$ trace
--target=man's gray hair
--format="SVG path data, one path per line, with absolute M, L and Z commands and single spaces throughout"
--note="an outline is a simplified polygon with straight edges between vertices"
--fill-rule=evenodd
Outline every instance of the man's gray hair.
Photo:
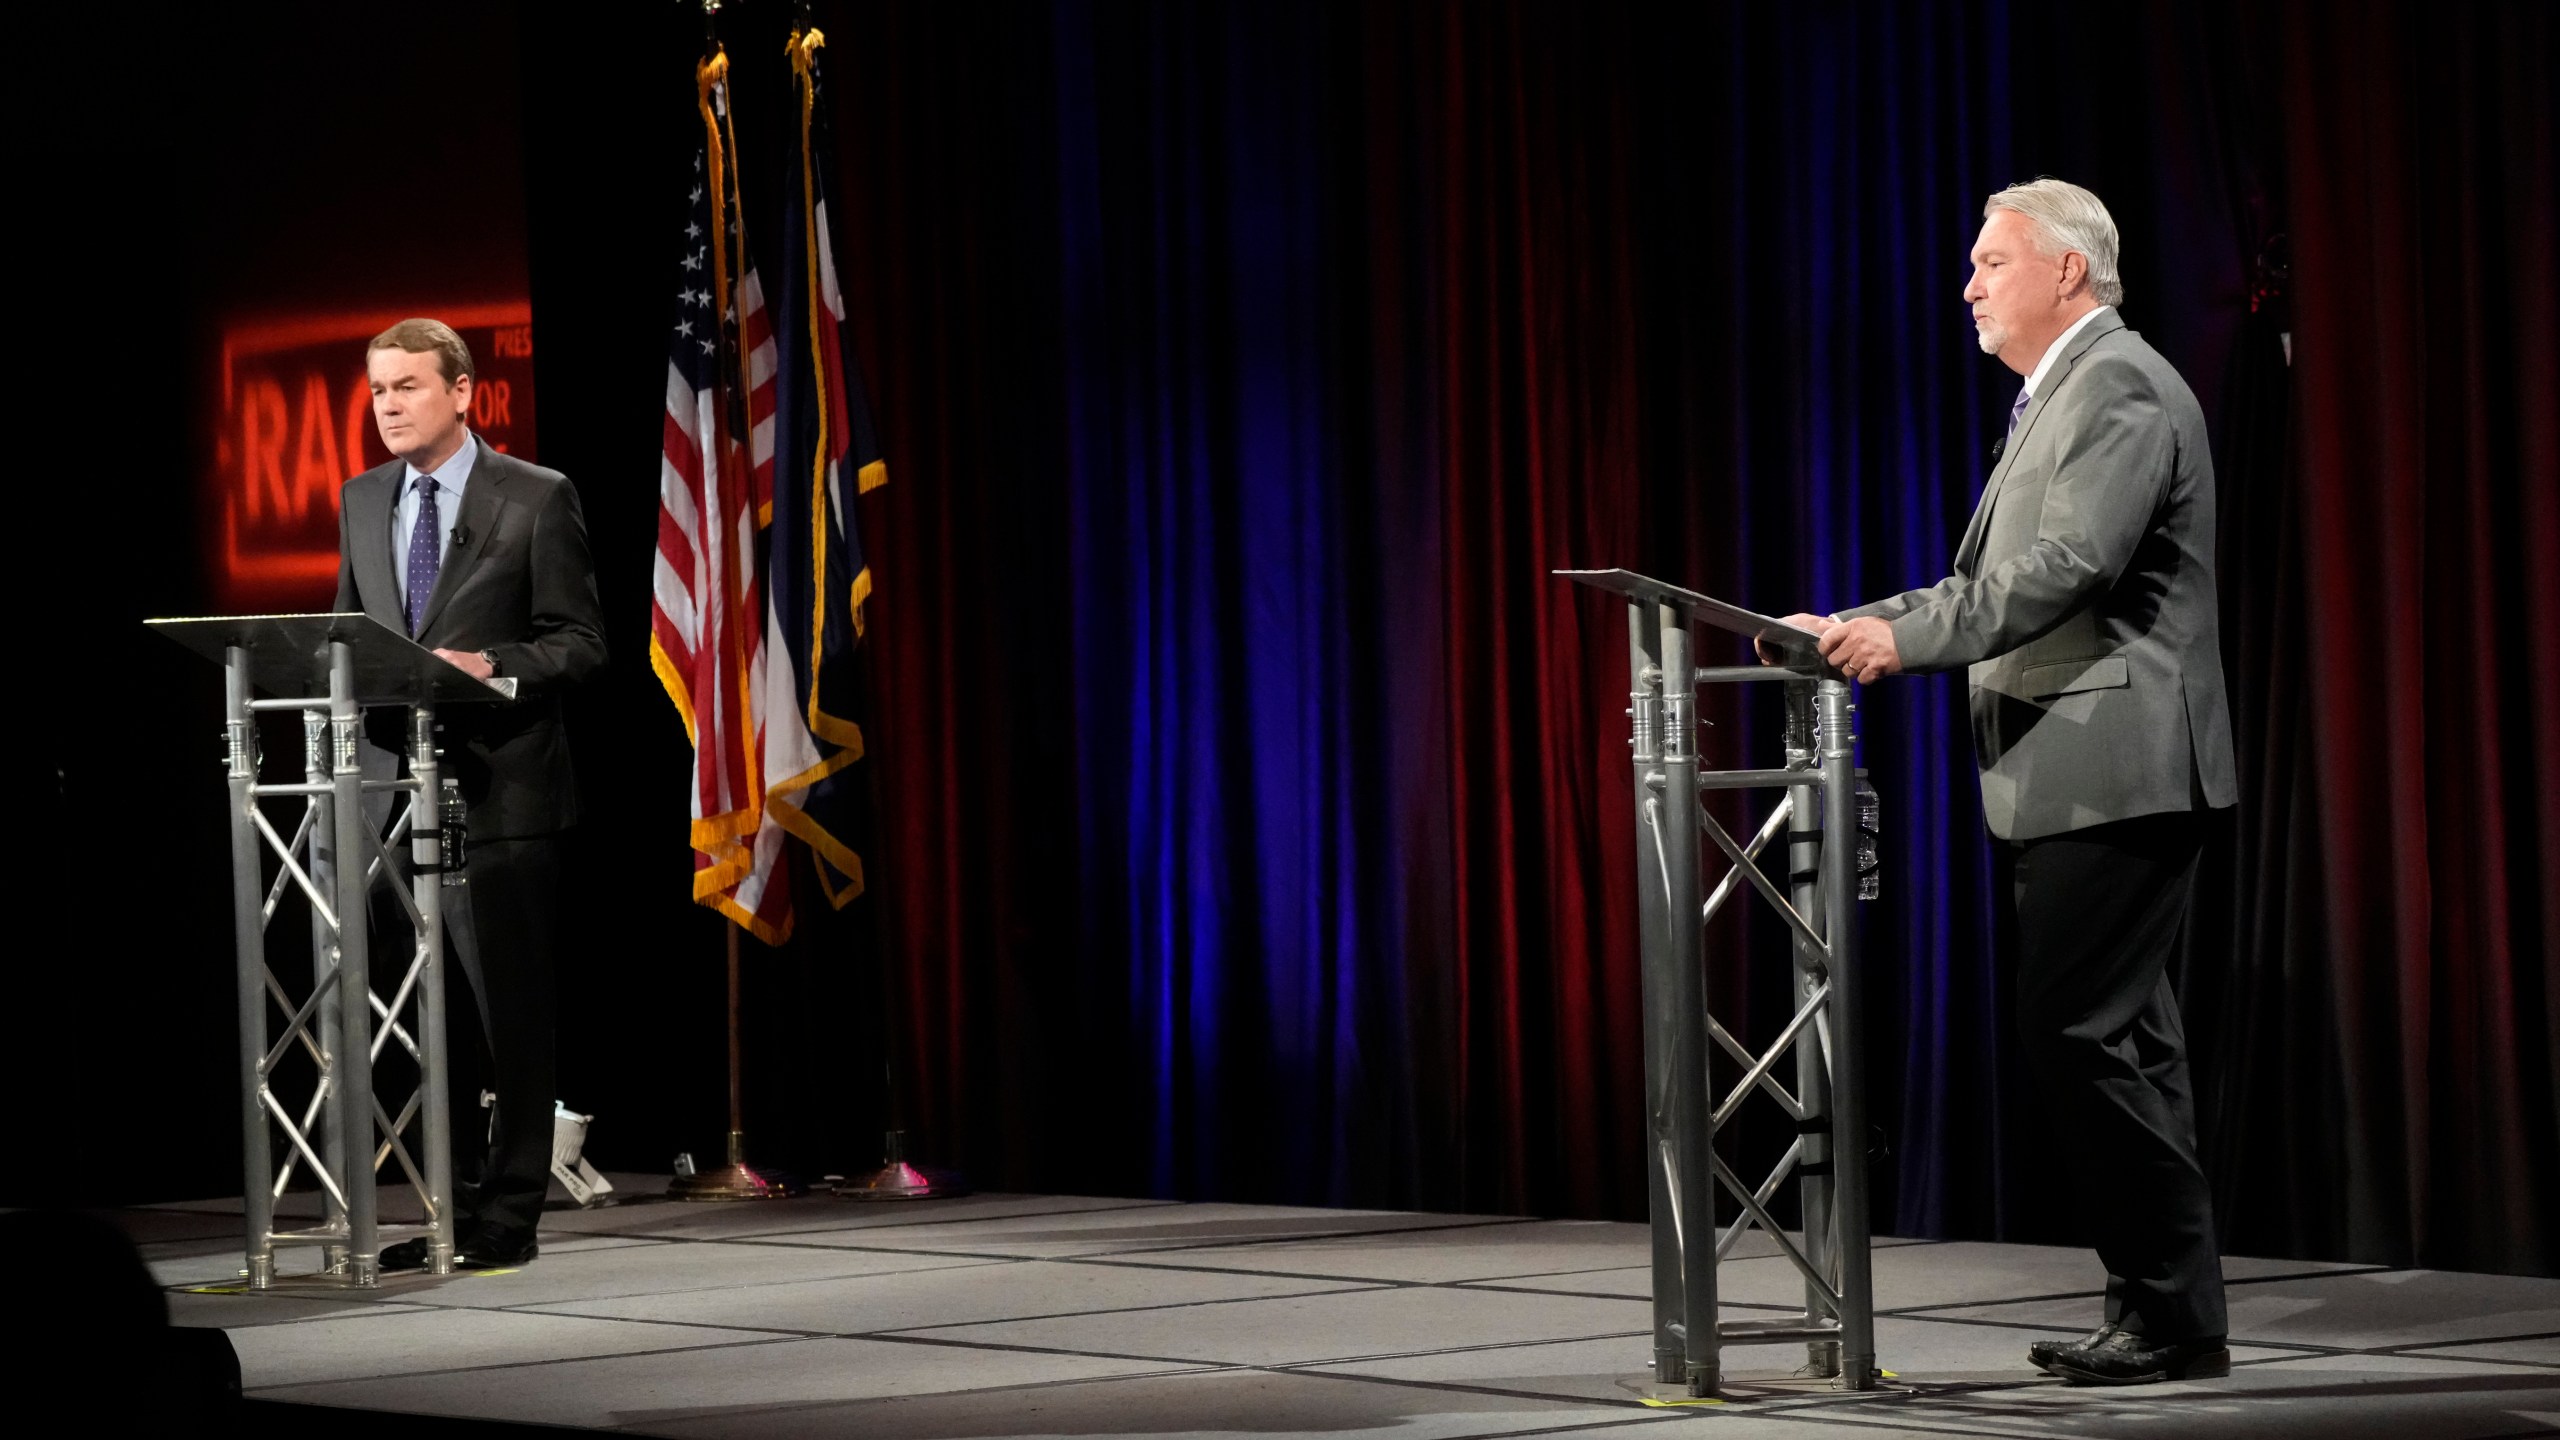
M 1999 209 L 2017 212 L 2037 224 L 2044 253 L 2057 258 L 2065 252 L 2079 252 L 2085 259 L 2093 296 L 2101 305 L 2120 305 L 2125 294 L 2118 270 L 2119 233 L 2107 209 L 2094 193 L 2079 186 L 2047 176 L 2014 184 L 1988 197 L 1983 211 L 1986 219 Z

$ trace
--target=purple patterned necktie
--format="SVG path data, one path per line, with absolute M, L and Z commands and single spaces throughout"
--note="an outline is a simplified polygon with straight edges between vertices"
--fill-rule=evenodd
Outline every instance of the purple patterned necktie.
M 437 498 L 438 484 L 432 476 L 420 476 L 417 482 L 420 502 L 409 542 L 406 572 L 405 616 L 413 638 L 419 633 L 428 601 L 436 584 L 440 563 L 440 518 Z
M 2014 401 L 2009 414 L 2009 436 L 2014 437 L 2015 432 L 2032 397 L 2031 392 L 2023 386 Z

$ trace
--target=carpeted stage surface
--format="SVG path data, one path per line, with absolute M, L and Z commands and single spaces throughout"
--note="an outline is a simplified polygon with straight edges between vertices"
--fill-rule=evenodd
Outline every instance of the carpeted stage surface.
M 260 1296 L 240 1292 L 236 1201 L 115 1211 L 169 1289 L 176 1322 L 231 1332 L 260 1433 L 397 1436 L 505 1433 L 546 1425 L 684 1437 L 1381 1436 L 1428 1440 L 1697 1426 L 1701 1436 L 2277 1437 L 2494 1437 L 2560 1431 L 2560 1280 L 2235 1258 L 2227 1261 L 2236 1367 L 2230 1380 L 2123 1390 L 2070 1388 L 2027 1367 L 2026 1344 L 2094 1324 L 2101 1274 L 2085 1252 L 1985 1243 L 1879 1241 L 1875 1268 L 1881 1357 L 1895 1389 L 1860 1397 L 1786 1383 L 1801 1346 L 1728 1351 L 1729 1398 L 1713 1407 L 1649 1408 L 1647 1232 L 1625 1224 L 1018 1195 L 875 1206 L 820 1197 L 760 1205 L 707 1206 L 645 1201 L 547 1216 L 540 1258 L 519 1271 L 393 1277 L 370 1295 L 301 1277 Z M 1774 1318 L 1798 1300 L 1796 1274 L 1753 1235 L 1721 1273 L 1730 1316 Z M 625 1194 L 662 1187 L 663 1178 L 620 1176 Z M 294 1250 L 284 1268 L 307 1271 L 317 1252 Z

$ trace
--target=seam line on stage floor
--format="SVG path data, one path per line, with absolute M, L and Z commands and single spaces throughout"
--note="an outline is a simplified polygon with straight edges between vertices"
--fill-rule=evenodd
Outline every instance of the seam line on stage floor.
M 1135 1356 L 1109 1352 L 953 1340 L 936 1337 L 887 1335 L 866 1338 L 939 1347 L 1124 1360 L 1152 1359 L 1175 1368 L 1125 1376 L 1080 1377 L 1039 1383 L 1043 1386 L 1100 1385 L 1164 1375 L 1263 1374 L 1321 1379 L 1530 1401 L 1542 1404 L 1625 1408 L 1639 1412 L 1625 1420 L 1586 1422 L 1543 1429 L 1478 1432 L 1482 1435 L 1514 1436 L 1558 1433 L 1644 1422 L 1642 1401 L 1637 1398 L 1570 1396 L 1449 1381 L 1434 1381 L 1323 1370 L 1315 1367 L 1594 1340 L 1642 1340 L 1648 1332 L 1637 1331 L 1618 1334 L 1525 1341 L 1371 1356 L 1342 1357 L 1280 1364 L 1208 1361 L 1168 1362 L 1159 1357 Z
M 285 1381 L 248 1387 L 243 1393 L 253 1395 L 313 1386 L 381 1384 L 442 1376 L 530 1370 L 573 1364 L 668 1355 L 699 1354 L 732 1349 L 752 1349 L 822 1337 L 758 1333 L 755 1338 L 696 1345 L 672 1346 L 594 1354 L 568 1355 L 398 1371 L 372 1375 L 331 1377 L 326 1379 Z
M 1530 1435 L 1590 1435 L 1591 1430 L 1624 1430 L 1632 1425 L 1660 1425 L 1650 1414 L 1632 1414 L 1624 1420 L 1588 1420 L 1580 1425 L 1552 1425 L 1541 1430 L 1469 1430 L 1466 1435 L 1452 1435 L 1448 1440 L 1509 1440 Z M 1668 1414 L 1664 1414 L 1664 1420 L 1673 1420 Z
M 1360 1362 L 1326 1361 L 1300 1365 L 1251 1367 L 1269 1373 L 1430 1391 L 1532 1401 L 1549 1404 L 1580 1404 L 1630 1409 L 1640 1416 L 1648 1412 L 1641 1399 L 1632 1395 L 1621 1397 L 1568 1396 L 1475 1383 L 1328 1371 L 1311 1367 L 1318 1365 Z M 1642 1340 L 1642 1331 L 1631 1337 L 1616 1337 Z M 1611 1425 L 1627 1423 L 1622 1421 L 1598 1422 Z M 1540 1433 L 1509 1431 L 1502 1434 Z
M 1116 1351 L 934 1336 L 910 1332 L 877 1332 L 859 1337 L 888 1343 L 1046 1355 L 1060 1355 L 1228 1370 L 1248 1370 L 1288 1373 L 1320 1366 L 1353 1364 L 1544 1345 L 1620 1339 L 1642 1340 L 1648 1331 L 1632 1331 L 1543 1337 L 1538 1339 L 1425 1351 L 1385 1352 L 1318 1357 L 1300 1361 L 1264 1362 L 1193 1360 Z
M 2377 1350 L 2348 1352 L 2372 1355 L 2390 1355 L 2444 1349 L 2461 1346 L 2478 1346 L 2540 1340 L 2560 1340 L 2560 1330 L 2519 1334 L 2423 1342 Z M 2507 1358 L 2485 1363 L 2515 1364 L 2560 1370 L 2560 1361 L 2548 1361 Z M 2479 1357 L 2459 1356 L 2446 1356 L 2441 1358 L 2475 1360 Z M 2414 1354 L 2412 1358 L 2430 1358 Z
M 772 1333 L 795 1334 L 808 1338 L 889 1339 L 923 1331 L 978 1325 L 1003 1325 L 1126 1314 L 1134 1314 L 1271 1300 L 1345 1296 L 1394 1288 L 1370 1283 L 1337 1281 L 1328 1289 L 1163 1302 L 971 1320 L 955 1320 L 871 1330 L 785 1330 Z M 715 1329 L 765 1330 L 770 1327 L 722 1324 L 715 1322 L 637 1321 L 628 1316 L 584 1314 L 555 1308 L 495 1307 L 497 1313 L 624 1321 L 634 1323 L 687 1323 Z M 528 1302 L 532 1305 L 556 1307 L 589 1303 L 577 1300 Z M 854 1280 L 877 1277 L 849 1276 L 841 1278 Z
M 1368 1374 L 1323 1369 L 1317 1367 L 1367 1361 L 1320 1361 L 1286 1365 L 1251 1367 L 1277 1373 L 1362 1382 L 1406 1388 L 1552 1403 L 1623 1406 L 1642 1411 L 1649 1410 L 1641 1396 L 1573 1396 L 1464 1381 Z M 1712 1413 L 1770 1416 L 1904 1399 L 1918 1392 L 1899 1388 L 1864 1392 L 1816 1391 L 1747 1397 L 1726 1397 L 1723 1405 L 1710 1409 L 1671 1412 L 1701 1418 Z M 2041 1379 L 2010 1382 L 1986 1382 L 1932 1393 L 1967 1393 L 2029 1388 L 2047 1383 Z M 1437 1354 L 1516 1348 L 1514 1344 L 1463 1347 L 1449 1352 L 1413 1352 L 1413 1358 Z M 1590 1338 L 1643 1340 L 1647 1331 L 1628 1335 Z M 1537 1345 L 1575 1342 L 1533 1341 L 1515 1345 Z
M 804 1276 L 750 1281 L 734 1280 L 711 1284 L 600 1295 L 530 1299 L 508 1304 L 475 1304 L 453 1299 L 440 1299 L 444 1288 L 410 1285 L 364 1292 L 317 1287 L 271 1294 L 272 1298 L 310 1299 L 351 1307 L 347 1312 L 264 1322 L 271 1325 L 302 1323 L 306 1320 L 340 1318 L 371 1306 L 409 1305 L 451 1312 L 543 1314 L 537 1306 L 580 1304 L 726 1291 L 747 1291 L 785 1285 L 981 1269 L 1018 1261 L 954 1256 L 949 1258 L 969 1262 L 893 1271 L 855 1272 L 833 1276 Z M 200 1281 L 159 1286 L 165 1294 L 192 1293 Z M 243 1293 L 224 1297 L 252 1302 L 269 1297 Z M 626 1316 L 583 1316 L 579 1318 L 632 1319 Z M 688 1323 L 651 1320 L 637 1323 Z M 457 1272 L 467 1282 L 469 1272 Z
M 1304 1245 L 1456 1231 L 1488 1231 L 1546 1222 L 1542 1217 L 1469 1217 L 1440 1223 L 1327 1232 L 1298 1236 L 1249 1237 L 1189 1243 L 1144 1250 L 1098 1252 L 1097 1258 L 1102 1255 L 1138 1255 L 1238 1248 L 1259 1245 Z
M 1541 1278 L 1537 1276 L 1489 1277 L 1482 1279 L 1418 1280 L 1370 1275 L 1351 1275 L 1289 1270 L 1271 1270 L 1233 1266 L 1185 1265 L 1118 1257 L 1064 1257 L 1047 1263 L 1088 1264 L 1115 1269 L 1150 1269 L 1182 1274 L 1332 1281 L 1338 1283 L 1397 1288 L 1498 1288 L 1499 1280 Z M 1515 1293 L 1568 1295 L 1586 1298 L 1641 1300 L 1645 1297 L 1574 1291 L 1523 1289 Z
M 1988 1429 L 1931 1416 L 1913 1416 L 1900 1408 L 1915 1400 L 2047 1390 L 2073 1395 L 2080 1409 L 2148 1403 L 2144 1397 L 2106 1389 L 2084 1390 L 2041 1377 L 1863 1392 L 1827 1391 L 1728 1399 L 1725 1406 L 1696 1414 L 1748 1415 L 1857 1429 L 1872 1426 L 1996 1440 L 2055 1440 L 2064 1433 L 2037 1424 L 2064 1416 L 2020 1418 L 2035 1429 Z M 1281 1365 L 1232 1367 L 1540 1402 L 1641 1406 L 1641 1399 L 1562 1395 L 1464 1382 L 1363 1374 L 1317 1368 L 1364 1361 L 1313 1361 Z M 1569 1342 L 1530 1341 L 1413 1353 L 1413 1357 Z M 2164 1399 L 2176 1404 L 2211 1398 L 2211 1393 L 2180 1392 Z M 2267 1366 L 2312 1357 L 2286 1356 L 2240 1363 Z M 1878 1415 L 1873 1402 L 1890 1402 L 1898 1408 L 1889 1415 Z M 1643 1339 L 1643 1331 L 1627 1337 L 1590 1337 Z
M 866 1280 L 936 1273 L 931 1271 L 889 1272 L 884 1275 L 857 1274 L 808 1280 L 765 1281 L 621 1295 L 540 1300 L 500 1306 L 437 1301 L 431 1291 L 419 1291 L 392 1302 L 407 1308 L 381 1307 L 383 1319 L 430 1310 L 450 1314 L 503 1314 L 742 1332 L 784 1338 L 905 1339 L 924 1331 L 983 1325 L 1004 1325 L 1292 1299 L 1322 1298 L 1405 1290 L 1490 1288 L 1448 1283 L 1380 1281 L 1330 1276 L 1274 1277 L 1255 1272 L 1204 1270 L 1193 1272 L 1233 1278 L 1302 1278 L 1319 1282 L 1329 1288 L 993 1317 L 977 1320 L 953 1320 L 879 1329 L 848 1330 L 783 1327 L 731 1321 L 705 1321 L 612 1314 L 572 1308 L 648 1297 L 762 1289 L 780 1285 Z M 1298 1364 L 1331 1364 L 1618 1337 L 1619 1331 L 1596 1334 L 1331 1358 Z M 259 1328 L 370 1317 L 360 1307 L 346 1311 L 267 1322 Z M 1798 1307 L 1726 1301 L 1723 1308 L 1785 1314 Z M 1578 1296 L 1573 1292 L 1527 1291 L 1517 1293 L 1628 1301 L 1624 1296 Z M 926 1336 L 930 1343 L 970 1345 L 982 1342 Z M 1165 1358 L 1124 1356 L 1111 1352 L 1067 1352 L 1096 1354 L 1109 1358 Z M 979 1269 L 987 1266 L 960 1266 L 947 1269 Z M 374 1302 L 348 1301 L 353 1308 Z
M 1044 1219 L 1149 1210 L 1181 1208 L 1183 1202 L 1144 1200 L 1100 1205 L 1080 1209 L 1036 1212 L 1028 1215 L 985 1217 L 984 1221 L 939 1219 L 924 1215 L 882 1220 L 860 1225 L 847 1225 L 839 1218 L 804 1225 L 792 1224 L 775 1230 L 736 1235 L 666 1234 L 611 1227 L 556 1231 L 565 1238 L 611 1237 L 679 1243 L 743 1243 L 768 1238 L 854 1230 L 892 1231 L 927 1225 L 957 1225 L 1019 1219 Z M 685 1203 L 677 1201 L 653 1201 L 629 1207 L 643 1212 L 666 1210 Z M 867 1212 L 847 1210 L 839 1215 L 863 1214 Z M 594 1212 L 568 1211 L 573 1214 Z
M 663 1354 L 705 1353 L 713 1350 L 759 1348 L 811 1339 L 841 1338 L 822 1335 L 783 1335 L 765 1339 L 668 1351 L 648 1351 L 555 1357 L 533 1360 L 311 1381 L 293 1381 L 257 1387 L 245 1393 L 266 1398 L 278 1398 L 274 1392 L 321 1386 L 377 1383 L 502 1370 L 528 1370 Z M 950 1396 L 999 1394 L 1069 1386 L 1252 1369 L 1257 1367 L 1197 1362 L 1157 1362 L 1158 1369 L 1103 1376 L 1079 1376 L 870 1397 L 877 1400 L 919 1399 Z M 773 1414 L 845 1404 L 841 1397 L 821 1400 L 746 1407 Z M 576 1433 L 619 1433 L 625 1426 L 593 1427 L 548 1426 L 546 1422 L 513 1421 L 507 1422 L 559 1428 Z M 1146 1357 L 1099 1357 L 1121 1359 Z
M 948 1258 L 966 1262 L 895 1271 L 856 1272 L 835 1276 L 805 1276 L 747 1281 L 737 1280 L 676 1288 L 635 1291 L 611 1295 L 560 1297 L 550 1300 L 529 1300 L 504 1305 L 475 1305 L 452 1301 L 437 1308 L 490 1311 L 522 1311 L 535 1305 L 584 1303 L 650 1297 L 687 1295 L 721 1291 L 743 1291 L 795 1284 L 981 1269 L 1008 1263 L 1003 1260 L 956 1256 Z M 440 1291 L 419 1290 L 414 1294 L 431 1295 Z M 408 1302 L 435 1304 L 431 1299 Z M 410 1292 L 398 1292 L 405 1300 Z
M 1052 1258 L 1058 1263 L 1089 1263 L 1121 1268 L 1152 1268 L 1188 1273 L 1230 1275 L 1248 1274 L 1280 1278 L 1351 1280 L 1388 1285 L 1505 1289 L 1506 1293 L 1549 1294 L 1592 1298 L 1642 1300 L 1643 1296 L 1529 1287 L 1511 1288 L 1510 1282 L 1599 1274 L 1635 1268 L 1625 1264 L 1603 1265 L 1442 1280 L 1413 1280 L 1367 1275 L 1347 1275 L 1234 1266 L 1187 1265 L 1146 1258 L 1152 1254 L 1173 1252 L 1113 1252 Z M 1940 1241 L 1895 1239 L 1891 1248 L 1913 1248 L 1944 1243 Z M 1414 1233 L 1409 1231 L 1360 1232 L 1368 1236 Z M 1321 1237 L 1327 1240 L 1361 1238 L 1347 1235 Z M 1777 1260 L 1783 1256 L 1747 1257 Z M 1460 1229 L 1493 1228 L 1484 1226 L 1465 1226 Z M 1246 1243 L 1299 1243 L 1292 1241 Z
M 1301 1245 L 1466 1230 L 1488 1230 L 1541 1222 L 1538 1217 L 1502 1217 L 1493 1219 L 1296 1235 L 1260 1236 L 1167 1245 L 1139 1245 L 1124 1249 L 1104 1248 L 1066 1256 L 991 1249 L 922 1250 L 848 1244 L 821 1246 L 745 1236 L 722 1240 L 717 1243 L 771 1244 L 777 1247 L 831 1250 L 882 1250 L 903 1255 L 932 1254 L 983 1256 L 993 1259 L 1069 1262 L 1126 1259 L 1136 1262 L 1153 1255 L 1170 1255 L 1262 1245 Z M 800 1235 L 829 1232 L 819 1230 L 781 1233 Z
M 578 1232 L 589 1235 L 612 1234 L 617 1238 L 643 1239 L 673 1244 L 726 1244 L 837 1253 L 871 1253 L 998 1262 L 1035 1261 L 1057 1263 L 1139 1261 L 1145 1257 L 1268 1244 L 1298 1244 L 1462 1230 L 1487 1229 L 1538 1222 L 1536 1216 L 1513 1219 L 1292 1236 L 1258 1237 L 1193 1244 L 1094 1250 L 1072 1254 L 1042 1254 L 987 1248 L 926 1249 L 853 1243 L 818 1245 L 788 1237 L 831 1232 L 827 1230 L 780 1232 L 775 1236 L 647 1236 L 617 1232 Z M 1229 1267 L 1200 1267 L 1228 1273 L 1260 1273 Z
M 2106 1293 L 2102 1287 L 2094 1290 L 2048 1293 L 1987 1301 L 1976 1299 L 1941 1302 L 1876 1310 L 1878 1316 L 1934 1318 L 1926 1315 L 1928 1311 L 1994 1305 L 2007 1306 L 2101 1297 Z M 2239 1286 L 2344 1276 L 2395 1273 L 2408 1267 L 2373 1266 L 2365 1267 L 2294 1272 L 2223 1281 L 2226 1290 Z

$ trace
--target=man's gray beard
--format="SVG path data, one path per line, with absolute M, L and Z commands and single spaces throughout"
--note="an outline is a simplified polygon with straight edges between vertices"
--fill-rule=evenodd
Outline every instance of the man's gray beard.
M 1994 324 L 1977 326 L 1977 343 L 1985 355 L 1997 356 L 2006 343 L 2007 335 L 2004 327 Z

